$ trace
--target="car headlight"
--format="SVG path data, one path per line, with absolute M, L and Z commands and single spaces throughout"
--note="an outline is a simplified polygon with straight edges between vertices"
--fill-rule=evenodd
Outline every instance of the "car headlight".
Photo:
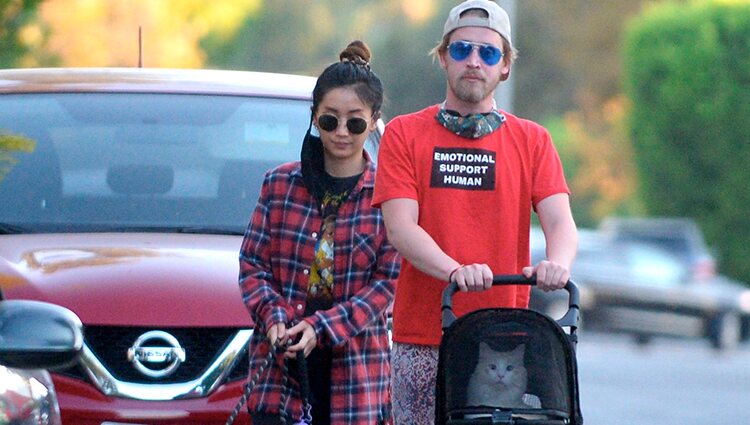
M 743 312 L 748 313 L 750 313 L 750 291 L 743 291 L 739 298 L 739 302 L 740 308 Z
M 0 365 L 0 424 L 29 425 L 61 425 L 59 408 L 51 379 L 48 373 L 42 370 L 24 370 L 7 368 Z

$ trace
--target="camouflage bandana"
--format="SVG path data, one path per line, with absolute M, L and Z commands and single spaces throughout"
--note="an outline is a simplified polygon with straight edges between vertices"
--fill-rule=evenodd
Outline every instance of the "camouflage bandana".
M 475 139 L 483 137 L 498 129 L 505 121 L 505 116 L 495 109 L 488 113 L 479 113 L 462 116 L 456 112 L 447 110 L 441 106 L 436 116 L 438 122 L 450 131 L 462 137 L 466 138 Z

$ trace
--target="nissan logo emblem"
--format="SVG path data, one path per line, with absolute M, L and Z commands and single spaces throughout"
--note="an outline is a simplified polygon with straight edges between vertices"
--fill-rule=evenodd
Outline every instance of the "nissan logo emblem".
M 141 335 L 129 349 L 127 355 L 128 359 L 139 372 L 149 377 L 156 378 L 162 378 L 170 375 L 185 361 L 186 355 L 185 351 L 180 345 L 177 339 L 169 333 L 162 331 L 150 331 Z

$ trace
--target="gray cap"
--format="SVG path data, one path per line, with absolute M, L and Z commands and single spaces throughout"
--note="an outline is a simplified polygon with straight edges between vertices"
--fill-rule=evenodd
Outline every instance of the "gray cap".
M 498 4 L 493 1 L 487 0 L 466 0 L 453 8 L 450 12 L 447 20 L 444 26 L 443 37 L 458 28 L 465 27 L 484 27 L 494 30 L 507 40 L 512 47 L 511 30 L 509 15 Z M 480 9 L 487 12 L 488 18 L 474 16 L 464 17 L 460 16 L 469 9 Z

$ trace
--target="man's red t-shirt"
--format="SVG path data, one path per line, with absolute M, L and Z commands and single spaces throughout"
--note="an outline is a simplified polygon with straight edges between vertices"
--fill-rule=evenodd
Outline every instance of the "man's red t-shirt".
M 436 242 L 444 252 L 462 264 L 487 263 L 495 274 L 516 274 L 529 264 L 529 233 L 532 207 L 550 195 L 569 192 L 559 157 L 546 130 L 536 123 L 505 113 L 506 121 L 494 133 L 478 139 L 470 139 L 457 136 L 437 122 L 438 104 L 418 112 L 394 118 L 387 126 L 381 142 L 373 203 L 377 207 L 390 199 L 407 198 L 418 201 L 419 209 L 418 223 Z M 393 313 L 394 323 L 393 341 L 426 345 L 439 345 L 441 336 L 440 310 L 441 294 L 447 283 L 423 274 L 404 258 L 397 286 Z M 454 312 L 459 316 L 476 309 L 492 307 L 528 307 L 530 286 L 499 286 L 481 293 L 459 293 L 454 296 Z

